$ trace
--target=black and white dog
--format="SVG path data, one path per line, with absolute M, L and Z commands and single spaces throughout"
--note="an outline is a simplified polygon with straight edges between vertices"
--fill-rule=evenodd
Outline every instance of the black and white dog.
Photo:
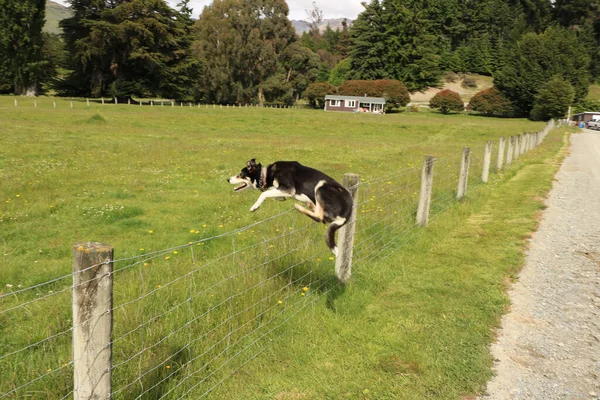
M 264 168 L 253 159 L 246 163 L 246 167 L 236 176 L 228 178 L 228 183 L 239 185 L 234 188 L 236 192 L 249 188 L 260 189 L 262 193 L 249 211 L 256 211 L 267 198 L 275 198 L 281 200 L 288 198 L 293 198 L 306 204 L 308 209 L 298 204 L 294 204 L 297 210 L 318 222 L 329 223 L 326 238 L 326 244 L 337 257 L 337 247 L 335 241 L 335 232 L 349 221 L 353 208 L 352 198 L 348 190 L 332 178 L 322 172 L 312 168 L 304 166 L 295 161 L 278 161 Z

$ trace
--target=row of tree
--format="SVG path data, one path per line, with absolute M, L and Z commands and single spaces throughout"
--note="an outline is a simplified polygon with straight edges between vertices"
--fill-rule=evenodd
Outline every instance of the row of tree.
M 182 0 L 174 10 L 163 0 L 70 0 L 72 16 L 60 23 L 64 33 L 61 37 L 42 34 L 45 0 L 0 0 L 0 91 L 22 94 L 39 92 L 48 88 L 71 96 L 160 97 L 223 103 L 292 103 L 304 96 L 312 82 L 328 82 L 337 87 L 347 80 L 400 80 L 411 92 L 438 85 L 444 71 L 470 72 L 493 76 L 496 88 L 511 102 L 512 114 L 532 116 L 536 98 L 543 85 L 555 78 L 564 80 L 573 91 L 573 102 L 582 102 L 592 81 L 600 76 L 600 0 L 371 0 L 353 24 L 344 23 L 341 29 L 318 29 L 324 15 L 316 6 L 308 12 L 310 29 L 301 36 L 296 35 L 288 17 L 289 8 L 284 0 L 214 0 L 194 21 L 188 0 Z

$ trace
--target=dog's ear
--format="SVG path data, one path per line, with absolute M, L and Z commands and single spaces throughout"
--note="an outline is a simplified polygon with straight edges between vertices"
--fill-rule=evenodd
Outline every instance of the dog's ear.
M 251 173 L 255 171 L 257 167 L 256 161 L 254 158 L 249 161 L 248 161 L 246 166 L 249 172 Z

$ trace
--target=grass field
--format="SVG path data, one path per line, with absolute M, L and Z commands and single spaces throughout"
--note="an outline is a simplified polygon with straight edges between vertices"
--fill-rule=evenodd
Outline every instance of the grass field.
M 62 398 L 72 391 L 70 277 L 73 243 L 98 240 L 116 246 L 115 283 L 113 386 L 114 398 L 194 398 L 225 383 L 213 394 L 215 398 L 455 398 L 480 391 L 491 371 L 487 347 L 505 302 L 506 279 L 519 269 L 525 238 L 535 225 L 535 215 L 556 167 L 549 161 L 563 144 L 560 132 L 548 136 L 546 143 L 491 180 L 489 186 L 477 185 L 484 141 L 542 129 L 543 124 L 522 120 L 416 113 L 379 116 L 338 114 L 298 109 L 115 106 L 62 101 L 53 109 L 51 99 L 20 99 L 16 109 L 11 97 L 0 97 L 0 233 L 4 252 L 0 263 L 0 392 L 8 397 Z M 235 193 L 225 181 L 253 157 L 264 164 L 291 158 L 322 170 L 339 180 L 346 171 L 362 175 L 355 255 L 356 272 L 349 287 L 340 289 L 333 278 L 333 262 L 324 244 L 322 227 L 291 211 L 291 202 L 267 202 L 255 213 L 248 212 L 258 193 Z M 432 227 L 416 231 L 413 222 L 423 153 L 437 156 Z M 469 199 L 456 205 L 452 199 L 462 146 L 472 146 L 473 156 Z

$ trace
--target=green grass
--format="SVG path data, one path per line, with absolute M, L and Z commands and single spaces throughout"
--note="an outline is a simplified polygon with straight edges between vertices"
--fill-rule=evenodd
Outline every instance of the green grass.
M 16 110 L 11 97 L 0 97 L 0 238 L 4 249 L 0 264 L 0 295 L 45 282 L 71 272 L 73 243 L 98 240 L 115 246 L 116 259 L 144 256 L 115 264 L 115 329 L 113 385 L 117 398 L 189 396 L 195 398 L 263 351 L 217 391 L 215 397 L 300 398 L 354 397 L 392 398 L 398 389 L 407 390 L 405 399 L 443 392 L 450 398 L 479 391 L 489 374 L 488 343 L 504 304 L 505 277 L 518 269 L 525 236 L 535 225 L 532 218 L 541 204 L 530 195 L 540 196 L 547 189 L 555 166 L 545 168 L 539 180 L 512 187 L 529 168 L 540 168 L 561 144 L 558 133 L 549 137 L 544 148 L 530 153 L 485 187 L 477 183 L 484 141 L 540 129 L 542 124 L 529 121 L 424 113 L 371 116 L 293 109 L 106 106 L 57 100 L 57 109 L 52 109 L 52 99 L 41 97 L 35 110 L 31 99 L 20 98 Z M 255 213 L 248 212 L 258 193 L 235 193 L 225 181 L 253 157 L 264 163 L 293 158 L 340 179 L 345 172 L 360 173 L 362 181 L 355 253 L 356 271 L 346 291 L 334 284 L 333 263 L 323 241 L 324 228 L 291 211 L 291 202 L 267 202 Z M 0 300 L 0 357 L 29 345 L 33 347 L 0 360 L 0 394 L 44 376 L 16 393 L 15 397 L 60 398 L 71 391 L 70 338 L 70 277 Z M 431 228 L 415 231 L 413 221 L 423 153 L 438 156 Z M 473 147 L 470 198 L 457 206 L 452 200 L 461 148 L 466 145 Z M 518 209 L 493 210 L 477 219 L 489 202 L 503 202 L 507 193 Z M 474 217 L 476 233 L 497 225 L 495 233 L 475 236 L 461 228 Z M 498 240 L 479 249 L 471 242 L 490 235 Z M 508 214 L 516 221 L 508 233 L 501 230 Z M 252 227 L 224 236 L 235 229 L 257 223 Z

